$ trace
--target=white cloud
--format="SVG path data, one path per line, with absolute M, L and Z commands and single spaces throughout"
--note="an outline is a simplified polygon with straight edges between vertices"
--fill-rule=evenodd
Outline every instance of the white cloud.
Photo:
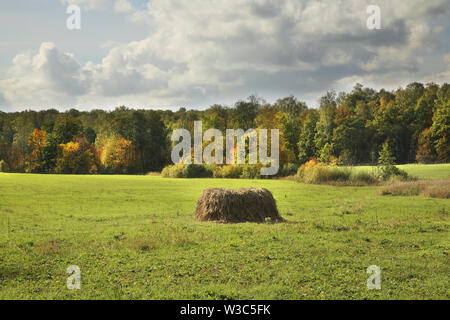
M 72 54 L 62 52 L 56 48 L 53 43 L 43 43 L 40 48 L 37 54 L 33 56 L 29 53 L 22 53 L 17 55 L 13 61 L 13 65 L 7 74 L 7 78 L 0 81 L 0 91 L 3 95 L 5 100 L 9 102 L 13 105 L 30 106 L 38 106 L 42 104 L 49 104 L 53 105 L 68 102 L 67 97 L 74 97 L 85 94 L 89 85 L 89 73 L 82 69 Z
M 443 71 L 436 74 L 431 75 L 427 76 L 424 80 L 426 82 L 433 82 L 437 83 L 441 82 L 445 82 L 449 83 L 450 81 L 450 52 L 449 54 L 445 54 L 442 58 L 442 59 L 446 65 L 446 69 Z
M 126 14 L 131 21 L 137 23 L 148 23 L 149 19 L 149 15 L 147 11 L 145 10 L 139 10 L 131 3 L 127 0 L 116 0 L 114 4 L 113 9 L 116 13 L 125 14 Z
M 26 53 L 17 55 L 7 77 L 0 81 L 0 92 L 10 104 L 19 106 L 28 103 L 42 104 L 54 101 L 64 101 L 75 105 L 112 103 L 151 105 L 183 104 L 194 105 L 199 103 L 235 99 L 253 93 L 275 95 L 294 94 L 298 95 L 327 90 L 334 86 L 347 85 L 347 81 L 362 80 L 372 83 L 389 83 L 411 78 L 423 65 L 423 56 L 433 50 L 442 27 L 432 27 L 431 20 L 448 17 L 448 0 L 423 1 L 415 0 L 406 2 L 382 0 L 378 1 L 382 11 L 382 30 L 368 30 L 366 26 L 366 7 L 372 1 L 359 0 L 338 1 L 258 0 L 237 1 L 225 0 L 151 0 L 146 11 L 138 10 L 129 0 L 110 1 L 62 0 L 67 3 L 77 3 L 92 9 L 106 8 L 109 4 L 115 12 L 126 15 L 133 21 L 149 23 L 152 27 L 148 38 L 123 45 L 115 44 L 99 64 L 89 63 L 81 66 L 71 54 L 62 52 L 53 45 L 43 44 L 36 56 Z
M 117 0 L 114 5 L 114 8 L 115 12 L 122 13 L 129 13 L 135 10 L 131 3 L 129 1 L 125 0 Z
M 111 0 L 60 0 L 63 4 L 68 6 L 71 5 L 77 5 L 81 7 L 83 9 L 90 10 L 107 9 L 111 2 Z
M 450 65 L 450 54 L 446 54 L 444 57 L 444 61 L 449 65 Z

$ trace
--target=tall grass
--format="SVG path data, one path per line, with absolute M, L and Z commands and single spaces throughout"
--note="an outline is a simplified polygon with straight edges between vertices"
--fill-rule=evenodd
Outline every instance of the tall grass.
M 297 175 L 297 180 L 304 183 L 315 184 L 324 184 L 361 186 L 366 185 L 374 185 L 382 182 L 405 181 L 413 179 L 405 172 L 392 165 L 388 166 L 380 166 L 372 172 L 362 171 L 354 171 L 348 167 L 340 167 L 333 165 L 329 165 L 322 163 L 318 163 L 314 158 L 299 168 Z
M 311 184 L 324 184 L 347 185 L 368 185 L 376 183 L 378 181 L 373 174 L 365 172 L 358 172 L 354 173 L 351 169 L 347 167 L 329 166 L 325 164 L 319 163 L 315 160 L 311 160 L 298 169 L 297 178 L 300 182 Z
M 393 184 L 389 186 L 382 190 L 381 195 L 405 196 L 419 196 L 417 195 L 425 196 L 433 198 L 439 198 L 450 199 L 450 180 L 439 181 L 433 180 L 435 181 L 422 181 L 406 182 Z
M 351 176 L 351 170 L 347 168 L 329 167 L 325 165 L 319 164 L 314 165 L 309 163 L 301 167 L 298 172 L 298 178 L 302 181 L 300 182 L 318 184 L 330 182 L 344 182 L 349 180 Z

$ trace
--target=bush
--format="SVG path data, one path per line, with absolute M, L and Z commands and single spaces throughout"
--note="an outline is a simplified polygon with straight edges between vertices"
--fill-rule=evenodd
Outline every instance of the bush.
M 221 167 L 221 177 L 224 178 L 236 179 L 240 178 L 243 172 L 243 166 L 239 165 L 226 165 Z
M 170 175 L 170 171 L 172 166 L 167 166 L 163 168 L 161 172 L 161 176 L 164 177 L 169 178 L 167 177 L 171 177 Z
M 213 172 L 212 167 L 208 165 L 190 164 L 189 165 L 185 165 L 182 171 L 182 174 L 184 178 L 208 178 L 213 177 Z
M 8 166 L 6 162 L 3 160 L 1 160 L 0 163 L 0 172 L 8 172 L 9 170 L 8 171 Z
M 318 164 L 315 160 L 311 160 L 301 167 L 300 168 L 297 175 L 301 182 L 308 183 L 317 184 L 331 182 L 342 182 L 349 181 L 351 176 L 351 170 L 347 168 L 343 168 L 327 166 L 323 164 L 319 163 Z
M 381 150 L 379 154 L 377 174 L 378 178 L 384 181 L 391 180 L 398 180 L 405 181 L 409 179 L 407 172 L 404 171 L 398 168 L 394 165 L 396 159 L 391 152 L 389 144 L 387 140 L 383 145 Z
M 223 166 L 222 166 L 217 165 L 213 166 L 213 178 L 220 178 L 224 177 L 222 175 L 222 168 Z
M 178 165 L 173 165 L 165 167 L 160 174 L 164 177 L 173 178 L 207 178 L 213 176 L 213 171 L 212 167 L 208 165 L 189 164 L 183 165 L 185 164 L 176 164 Z
M 210 178 L 212 177 L 217 178 L 240 179 L 259 179 L 263 178 L 261 175 L 261 168 L 264 167 L 260 164 L 255 165 L 251 164 L 241 165 L 213 165 L 201 164 L 203 165 L 191 164 L 187 165 L 181 164 L 167 166 L 161 171 L 161 176 L 171 178 Z M 277 176 L 284 176 L 295 175 L 298 167 L 294 164 L 286 164 L 280 168 L 280 170 Z
M 243 170 L 242 168 L 242 173 L 240 177 L 244 179 L 257 179 L 261 178 L 260 172 L 261 168 L 261 166 L 259 165 L 244 165 Z
M 369 185 L 377 183 L 378 181 L 377 177 L 370 173 L 362 171 L 355 173 L 349 168 L 326 165 L 322 163 L 318 163 L 313 159 L 302 166 L 298 171 L 297 176 L 298 180 L 304 183 L 317 184 L 322 184 L 324 183 L 340 185 Z
M 391 164 L 386 164 L 388 165 L 382 165 L 377 168 L 377 175 L 378 179 L 385 181 L 391 180 L 395 180 L 406 181 L 410 179 L 407 172 L 398 168 L 395 166 Z
M 282 165 L 277 175 L 277 176 L 281 177 L 294 176 L 298 171 L 299 167 L 297 164 L 289 163 L 287 164 Z
M 176 164 L 178 165 L 171 165 L 166 167 L 162 170 L 161 174 L 163 177 L 172 178 L 183 178 L 183 173 L 184 165 L 180 164 Z

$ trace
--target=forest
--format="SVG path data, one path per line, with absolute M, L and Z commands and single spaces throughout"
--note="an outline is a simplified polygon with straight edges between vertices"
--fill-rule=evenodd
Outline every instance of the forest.
M 193 133 L 194 121 L 203 121 L 203 129 L 216 128 L 223 132 L 227 129 L 253 129 L 263 128 L 280 130 L 280 164 L 300 165 L 312 159 L 325 163 L 340 165 L 376 164 L 381 150 L 389 149 L 397 164 L 412 163 L 450 163 L 450 85 L 446 83 L 441 85 L 433 83 L 423 84 L 415 82 L 392 91 L 370 89 L 357 83 L 350 93 L 329 91 L 320 99 L 318 108 L 311 108 L 294 96 L 282 98 L 272 104 L 254 95 L 245 100 L 238 101 L 232 106 L 214 105 L 205 110 L 200 110 L 181 108 L 176 112 L 168 110 L 136 110 L 121 106 L 112 111 L 96 109 L 84 112 L 73 109 L 63 112 L 53 109 L 38 111 L 29 110 L 9 113 L 0 112 L 0 171 L 9 172 L 81 174 L 140 174 L 161 170 L 171 163 L 170 156 L 173 145 L 170 138 L 173 130 L 180 128 L 188 129 Z

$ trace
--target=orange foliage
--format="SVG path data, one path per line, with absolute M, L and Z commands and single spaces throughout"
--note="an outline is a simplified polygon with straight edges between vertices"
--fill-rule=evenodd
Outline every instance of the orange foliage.
M 306 167 L 312 167 L 317 165 L 318 163 L 318 162 L 315 158 L 311 158 L 311 159 L 303 165 Z

